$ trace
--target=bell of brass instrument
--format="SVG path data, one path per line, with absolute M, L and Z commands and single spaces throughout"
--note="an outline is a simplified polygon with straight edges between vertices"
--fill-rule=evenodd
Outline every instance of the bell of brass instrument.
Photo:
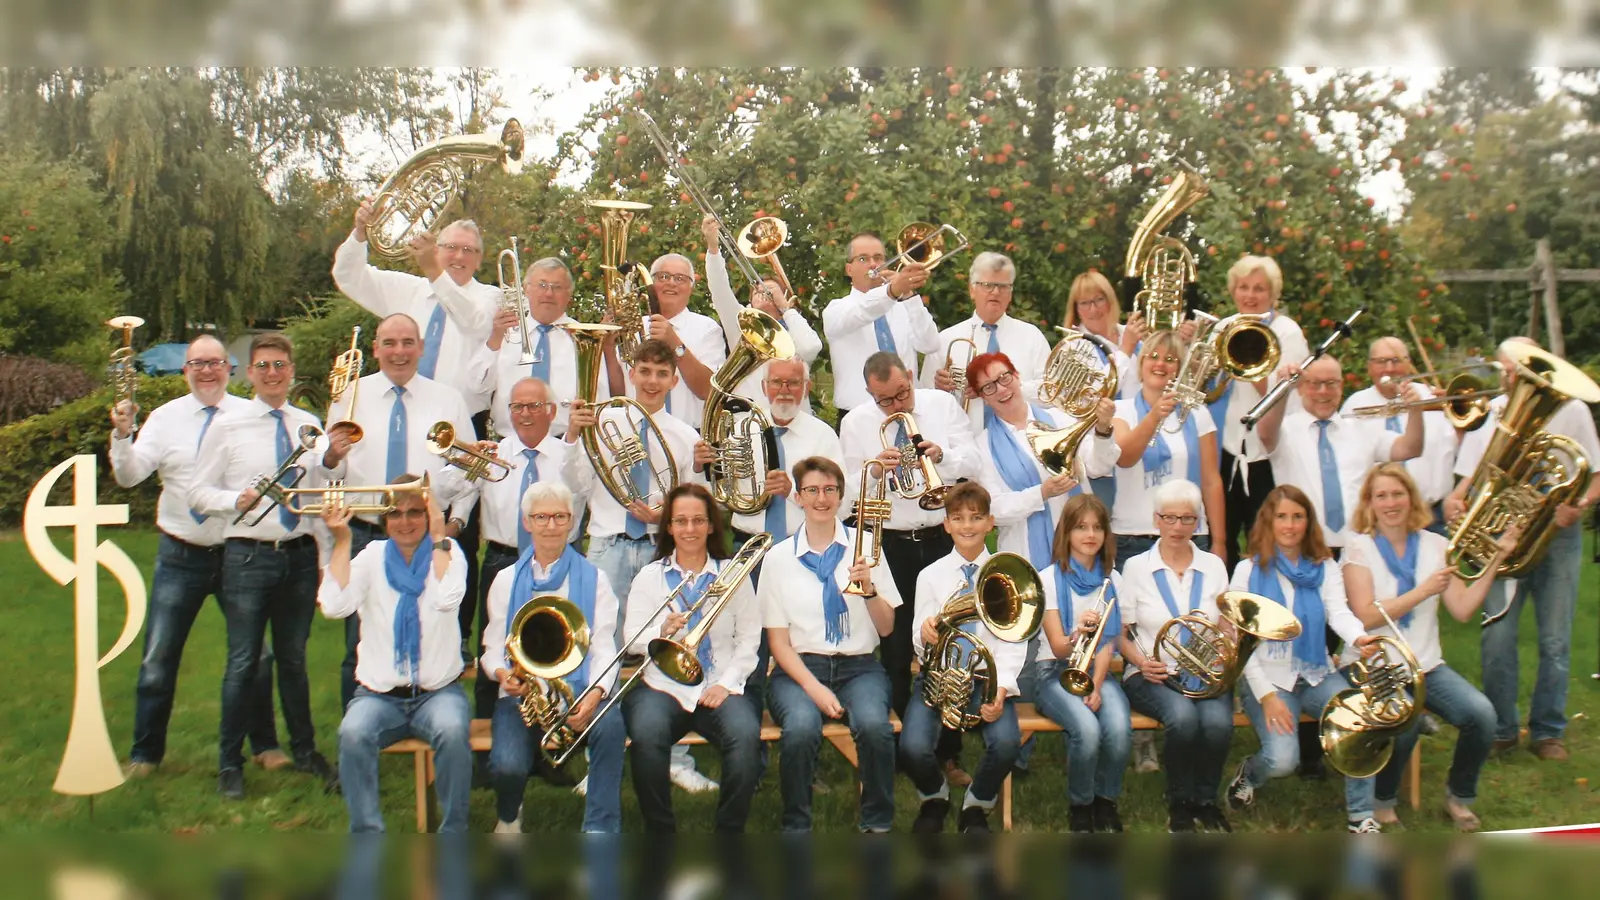
M 1215 401 L 1229 378 L 1253 383 L 1275 372 L 1281 358 L 1281 345 L 1275 333 L 1266 325 L 1264 315 L 1238 314 L 1221 319 L 1197 310 L 1193 315 L 1204 331 L 1191 346 L 1177 376 L 1168 383 L 1166 391 L 1177 396 L 1177 427 L 1167 429 L 1174 433 L 1181 431 L 1188 416 L 1198 407 Z M 1219 380 L 1218 386 L 1208 392 L 1208 384 L 1215 375 Z
M 892 488 L 905 500 L 918 500 L 920 508 L 928 510 L 942 509 L 950 486 L 943 483 L 934 464 L 919 447 L 923 439 L 913 415 L 905 412 L 897 412 L 887 418 L 880 427 L 880 438 L 884 449 L 898 449 L 902 460 L 888 475 Z M 891 443 L 890 428 L 898 423 L 903 424 L 907 437 L 906 443 L 897 446 Z
M 982 640 L 959 629 L 969 621 L 980 620 L 1000 641 L 1021 642 L 1031 639 L 1038 632 L 1043 616 L 1043 586 L 1036 570 L 1021 556 L 1008 552 L 995 553 L 975 574 L 972 590 L 959 589 L 948 598 L 934 622 L 938 637 L 933 644 L 925 647 L 921 664 L 923 700 L 939 713 L 943 727 L 964 731 L 979 725 L 982 717 L 969 711 L 974 688 L 982 688 L 984 705 L 995 701 L 999 687 L 992 652 Z
M 576 745 L 576 734 L 562 721 L 576 701 L 572 687 L 563 679 L 581 666 L 591 644 L 590 629 L 579 607 L 568 599 L 553 593 L 534 596 L 520 607 L 509 624 L 506 654 L 513 676 L 524 682 L 529 691 L 521 699 L 520 710 L 524 724 L 542 732 L 541 749 L 552 758 Z
M 137 434 L 138 427 L 134 405 L 138 382 L 138 373 L 132 343 L 132 334 L 135 329 L 145 324 L 145 320 L 137 316 L 126 315 L 113 318 L 104 323 L 109 327 L 121 332 L 122 345 L 110 353 L 108 372 L 114 391 L 113 407 L 125 402 L 129 405 L 130 414 L 136 418 L 130 428 L 130 434 Z
M 1353 408 L 1342 415 L 1347 418 L 1386 418 L 1404 413 L 1411 409 L 1442 410 L 1453 428 L 1472 432 L 1487 422 L 1490 400 L 1504 394 L 1502 369 L 1497 362 L 1481 365 L 1465 365 L 1435 372 L 1426 372 L 1394 379 L 1385 376 L 1383 382 L 1403 384 L 1455 372 L 1446 386 L 1433 388 L 1436 396 L 1407 402 L 1398 396 L 1388 402 Z M 1486 368 L 1495 376 L 1492 382 L 1479 373 Z
M 969 385 L 967 369 L 971 362 L 978 355 L 977 344 L 970 338 L 958 338 L 952 340 L 947 347 L 947 351 L 942 368 L 947 371 L 952 384 L 949 392 L 961 406 L 964 412 L 969 410 L 971 398 L 968 394 Z M 964 344 L 967 348 L 964 361 L 956 361 L 956 347 Z
M 963 233 L 948 223 L 936 226 L 927 222 L 912 222 L 901 229 L 896 238 L 896 255 L 883 263 L 869 270 L 869 277 L 876 279 L 906 264 L 921 264 L 930 272 L 954 255 L 970 247 L 970 242 Z
M 892 516 L 892 502 L 887 495 L 888 474 L 884 466 L 875 459 L 869 459 L 862 466 L 858 498 L 855 505 L 856 529 L 852 561 L 866 560 L 869 566 L 877 566 L 881 559 L 882 549 L 882 530 Z M 864 596 L 867 592 L 862 584 L 853 580 L 843 589 L 845 594 Z M 875 476 L 871 474 L 874 465 L 879 473 Z
M 1119 382 L 1116 360 L 1117 347 L 1105 338 L 1077 329 L 1069 329 L 1066 335 L 1055 346 L 1047 359 L 1038 394 L 1041 401 L 1059 408 L 1075 418 L 1091 417 L 1101 398 L 1116 398 Z
M 1553 521 L 1558 506 L 1575 502 L 1587 491 L 1592 475 L 1591 464 L 1576 441 L 1544 430 L 1550 419 L 1571 399 L 1590 404 L 1600 402 L 1600 386 L 1574 365 L 1534 345 L 1509 340 L 1501 344 L 1497 353 L 1514 361 L 1514 369 L 1505 406 L 1496 423 L 1483 457 L 1473 474 L 1466 496 L 1467 512 L 1454 525 L 1446 558 L 1459 577 L 1470 582 L 1484 576 L 1497 553 L 1497 542 L 1513 525 L 1521 530 L 1516 548 L 1498 567 L 1500 577 L 1522 577 L 1539 562 L 1556 530 Z M 1491 624 L 1506 613 L 1484 614 L 1484 626 Z
M 1209 194 L 1209 186 L 1198 172 L 1180 161 L 1181 170 L 1141 220 L 1130 242 L 1125 261 L 1125 287 L 1132 288 L 1130 313 L 1142 314 L 1147 327 L 1157 330 L 1176 330 L 1183 322 L 1197 275 L 1195 257 L 1183 242 L 1161 233 L 1180 215 Z
M 765 262 L 772 268 L 774 277 L 787 297 L 794 297 L 793 288 L 777 255 L 777 251 L 785 245 L 788 235 L 787 224 L 781 219 L 768 215 L 754 220 L 742 228 L 735 241 L 742 257 L 752 260 Z M 760 282 L 756 281 L 752 286 L 758 286 Z
M 1088 696 L 1094 689 L 1092 666 L 1116 597 L 1109 592 L 1112 581 L 1108 578 L 1102 584 L 1092 601 L 1098 620 L 1093 632 L 1087 635 L 1079 633 L 1074 638 L 1059 679 L 1062 687 L 1075 696 Z M 1059 602 L 1070 606 L 1069 598 L 1058 598 Z
M 1351 665 L 1351 688 L 1339 692 L 1327 703 L 1319 719 L 1319 738 L 1330 766 L 1348 777 L 1360 778 L 1375 775 L 1384 768 L 1393 753 L 1394 741 L 1421 713 L 1426 695 L 1425 676 L 1406 638 L 1379 601 L 1375 606 L 1395 636 L 1380 635 L 1376 639 L 1378 648 L 1371 658 L 1359 658 Z
M 625 434 L 615 421 L 601 421 L 580 431 L 580 441 L 602 485 L 619 505 L 626 506 L 636 500 L 649 503 L 650 497 L 659 495 L 661 499 L 651 505 L 658 510 L 665 497 L 677 483 L 677 465 L 664 434 L 640 404 L 628 397 L 614 397 L 596 405 L 602 356 L 601 344 L 606 334 L 618 331 L 617 325 L 566 323 L 559 326 L 568 332 L 574 342 L 579 400 L 596 408 L 597 417 L 614 405 L 630 410 L 630 430 Z M 642 422 L 647 429 L 651 440 L 661 451 L 665 459 L 664 469 L 653 468 L 648 450 L 638 438 L 636 422 Z M 643 463 L 650 471 L 650 483 L 642 493 L 634 487 L 631 472 L 636 463 Z
M 443 458 L 445 463 L 463 471 L 467 481 L 485 480 L 491 482 L 501 481 L 509 475 L 511 467 L 508 463 L 457 439 L 454 425 L 445 419 L 433 424 L 426 435 L 425 446 L 428 451 Z
M 406 495 L 420 496 L 429 490 L 430 483 L 428 474 L 424 473 L 420 480 L 406 483 L 365 486 L 350 486 L 341 481 L 334 481 L 322 487 L 310 488 L 289 488 L 282 491 L 282 501 L 297 515 L 310 516 L 325 516 L 331 507 L 339 503 L 353 515 L 384 515 L 396 509 L 400 498 Z M 303 503 L 297 502 L 300 497 L 315 497 L 320 499 Z
M 1290 640 L 1299 636 L 1302 625 L 1289 609 L 1267 597 L 1245 591 L 1225 591 L 1217 597 L 1218 617 L 1231 623 L 1239 636 L 1236 640 L 1217 624 L 1196 612 L 1168 620 L 1156 633 L 1155 648 L 1172 662 L 1173 671 L 1166 681 L 1166 685 L 1193 699 L 1217 698 L 1231 690 L 1260 642 Z M 1138 641 L 1136 626 L 1130 625 L 1127 631 L 1145 655 L 1158 658 Z
M 380 186 L 373 204 L 371 223 L 368 228 L 370 246 L 382 257 L 391 260 L 404 259 L 410 240 L 446 224 L 447 214 L 458 202 L 471 166 L 480 162 L 499 165 L 506 173 L 515 175 L 521 172 L 525 135 L 517 119 L 509 119 L 497 140 L 486 134 L 456 135 L 432 142 L 416 151 Z
M 587 205 L 601 210 L 603 283 L 607 309 L 613 321 L 621 330 L 618 336 L 618 350 L 624 361 L 630 361 L 639 344 L 648 339 L 649 290 L 654 280 L 645 266 L 627 259 L 629 232 L 636 213 L 651 208 L 651 204 L 632 201 L 603 199 L 587 201 Z
M 524 291 L 517 236 L 511 236 L 509 247 L 501 251 L 497 257 L 497 280 L 501 295 L 500 311 L 516 313 L 519 326 L 505 335 L 504 341 L 523 347 L 519 360 L 519 365 L 529 365 L 537 362 L 536 353 L 529 336 L 529 311 L 527 298 Z
M 792 338 L 775 318 L 757 309 L 747 308 L 739 311 L 740 343 L 714 374 L 704 406 L 702 436 L 717 457 L 706 472 L 714 498 L 736 513 L 751 514 L 764 510 L 773 498 L 765 493 L 765 470 L 758 470 L 755 452 L 757 437 L 763 442 L 764 460 L 769 468 L 777 468 L 779 456 L 778 439 L 766 414 L 747 399 L 733 393 L 744 379 L 767 361 L 793 359 L 795 351 Z
M 300 426 L 296 431 L 299 444 L 272 474 L 257 477 L 251 486 L 259 496 L 234 519 L 233 524 L 238 525 L 265 500 L 269 501 L 265 509 L 248 523 L 252 527 L 260 522 L 278 505 L 287 502 L 289 490 L 299 483 L 305 475 L 305 469 L 297 465 L 298 459 L 305 453 L 315 448 L 324 437 L 324 432 L 319 428 L 308 423 Z M 291 479 L 285 483 L 284 479 L 292 475 Z
M 349 390 L 349 401 L 345 408 L 346 418 L 328 425 L 328 430 L 344 429 L 352 443 L 359 442 L 364 437 L 364 429 L 353 419 L 364 360 L 364 356 L 358 345 L 361 327 L 357 324 L 353 328 L 350 348 L 339 355 L 330 367 L 329 380 L 329 408 L 341 401 L 346 391 Z
M 1295 387 L 1307 368 L 1324 355 L 1340 340 L 1351 337 L 1353 333 L 1353 325 L 1366 311 L 1365 306 L 1357 309 L 1345 320 L 1335 324 L 1330 332 L 1318 346 L 1312 349 L 1293 375 L 1278 382 L 1240 419 L 1246 430 L 1252 430 L 1278 403 L 1282 402 Z

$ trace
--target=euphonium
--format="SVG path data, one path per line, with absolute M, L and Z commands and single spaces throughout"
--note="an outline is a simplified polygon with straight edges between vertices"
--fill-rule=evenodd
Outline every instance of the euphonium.
M 1062 409 L 1078 420 L 1058 430 L 1038 421 L 1030 422 L 1025 431 L 1026 441 L 1039 462 L 1056 475 L 1068 471 L 1080 445 L 1095 426 L 1094 410 L 1102 400 L 1114 398 L 1118 388 L 1119 378 L 1109 342 L 1098 336 L 1082 332 L 1073 332 L 1065 337 L 1052 351 L 1046 365 L 1045 380 L 1040 384 L 1040 397 Z M 1104 368 L 1096 359 L 1096 346 L 1106 353 Z
M 922 264 L 930 272 L 954 255 L 970 246 L 970 242 L 963 233 L 950 224 L 935 225 L 921 221 L 910 223 L 902 228 L 896 238 L 897 255 L 869 270 L 869 278 L 878 279 L 886 272 L 908 263 Z M 954 244 L 947 247 L 947 236 Z
M 122 345 L 110 353 L 109 375 L 114 391 L 113 407 L 125 402 L 129 405 L 130 414 L 136 418 L 130 429 L 130 434 L 137 432 L 138 428 L 134 406 L 138 382 L 138 375 L 132 343 L 132 331 L 146 322 L 138 316 L 125 315 L 115 317 L 107 321 L 106 325 L 121 332 Z
M 959 589 L 946 600 L 934 622 L 939 638 L 925 649 L 921 663 L 923 700 L 938 712 L 945 728 L 967 730 L 977 726 L 982 717 L 969 711 L 975 686 L 982 689 L 982 704 L 992 704 L 997 697 L 998 681 L 992 652 L 981 639 L 959 629 L 969 621 L 980 620 L 997 639 L 1017 643 L 1031 639 L 1039 630 L 1043 612 L 1043 585 L 1035 569 L 1021 556 L 1008 552 L 995 553 L 975 574 L 972 589 Z
M 1194 317 L 1205 330 L 1191 346 L 1177 376 L 1168 383 L 1165 390 L 1176 395 L 1177 428 L 1167 430 L 1181 432 L 1184 422 L 1194 409 L 1214 401 L 1229 378 L 1252 383 L 1266 377 L 1276 369 L 1281 358 L 1281 346 L 1275 333 L 1266 325 L 1264 315 L 1238 314 L 1221 319 L 1196 310 Z M 1214 376 L 1218 376 L 1218 385 L 1208 392 L 1208 384 Z
M 1391 759 L 1395 738 L 1408 727 L 1422 711 L 1426 696 L 1425 676 L 1405 636 L 1380 602 L 1374 604 L 1395 636 L 1377 635 L 1378 648 L 1371 658 L 1358 658 L 1351 666 L 1350 681 L 1354 687 L 1338 692 L 1325 707 L 1319 718 L 1319 738 L 1330 766 L 1348 777 L 1362 778 L 1378 774 Z
M 508 463 L 473 446 L 457 439 L 454 425 L 445 419 L 433 424 L 426 435 L 425 446 L 428 451 L 443 458 L 446 464 L 462 470 L 467 481 L 482 480 L 492 482 L 501 481 L 509 475 L 511 467 Z
M 356 324 L 353 328 L 350 348 L 339 355 L 330 367 L 329 380 L 329 406 L 339 403 L 348 389 L 349 401 L 345 408 L 346 418 L 329 424 L 328 432 L 336 428 L 345 430 L 351 443 L 358 442 L 364 437 L 364 430 L 354 418 L 364 357 L 358 345 L 360 326 Z
M 1194 612 L 1168 620 L 1156 633 L 1155 650 L 1168 659 L 1173 670 L 1164 683 L 1190 698 L 1207 699 L 1221 696 L 1234 686 L 1250 657 L 1262 640 L 1291 640 L 1301 633 L 1301 623 L 1286 607 L 1266 597 L 1243 591 L 1226 591 L 1217 596 L 1219 618 L 1231 622 L 1239 636 L 1237 640 L 1202 614 Z M 1136 625 L 1129 624 L 1127 632 L 1147 657 L 1158 658 L 1138 640 Z
M 967 369 L 972 360 L 978 355 L 977 346 L 973 339 L 959 337 L 952 340 L 947 347 L 947 351 L 942 368 L 946 370 L 952 384 L 949 392 L 962 407 L 963 411 L 968 411 L 972 399 L 968 395 L 969 387 Z M 965 360 L 958 363 L 955 359 L 956 346 L 964 344 L 969 348 L 965 354 Z
M 618 350 L 624 362 L 630 361 L 639 344 L 648 339 L 649 293 L 653 280 L 647 267 L 627 259 L 629 232 L 636 213 L 651 208 L 651 204 L 624 200 L 588 200 L 587 205 L 601 209 L 603 285 L 607 309 L 614 323 L 622 329 L 618 337 Z
M 1072 638 L 1072 644 L 1059 680 L 1063 688 L 1077 696 L 1088 696 L 1094 689 L 1092 666 L 1116 597 L 1109 592 L 1112 581 L 1107 578 L 1091 601 L 1098 620 L 1091 634 L 1078 634 Z M 1058 598 L 1059 602 L 1070 608 L 1069 598 Z
M 392 260 L 404 259 L 410 240 L 445 224 L 447 211 L 458 201 L 471 164 L 479 161 L 495 163 L 510 175 L 520 173 L 525 139 L 523 129 L 517 119 L 509 119 L 497 140 L 486 134 L 456 135 L 433 142 L 417 150 L 380 186 L 373 204 L 371 223 L 368 227 L 370 245 L 380 256 Z
M 614 397 L 596 405 L 602 355 L 601 344 L 606 334 L 617 331 L 618 325 L 566 323 L 559 326 L 568 332 L 575 346 L 578 400 L 595 408 L 598 417 L 613 405 L 635 411 L 665 459 L 665 467 L 657 470 L 651 462 L 649 451 L 639 439 L 636 421 L 629 417 L 630 428 L 626 433 L 613 421 L 600 421 L 581 430 L 580 440 L 601 484 L 620 505 L 626 506 L 635 500 L 649 503 L 650 497 L 659 495 L 661 499 L 651 506 L 658 509 L 665 496 L 677 483 L 677 465 L 664 434 L 640 404 L 628 397 Z M 642 491 L 633 486 L 632 467 L 642 462 L 649 471 L 649 483 Z
M 1142 314 L 1147 327 L 1153 329 L 1175 330 L 1184 320 L 1190 293 L 1196 285 L 1196 262 L 1193 254 L 1185 244 L 1175 238 L 1161 234 L 1177 217 L 1209 194 L 1209 186 L 1197 171 L 1180 161 L 1181 169 L 1167 189 L 1143 217 L 1130 242 L 1125 262 L 1125 291 L 1131 289 L 1130 312 Z
M 706 473 L 714 498 L 736 513 L 751 514 L 764 510 L 773 498 L 765 493 L 765 470 L 758 470 L 755 441 L 758 435 L 763 442 L 764 458 L 768 470 L 778 467 L 779 454 L 778 439 L 766 414 L 747 399 L 732 393 L 747 376 L 769 360 L 788 360 L 794 357 L 793 340 L 777 320 L 760 310 L 748 308 L 739 311 L 740 343 L 713 375 L 704 406 L 702 436 L 717 457 Z
M 251 486 L 258 496 L 232 522 L 236 525 L 240 523 L 264 500 L 269 501 L 265 509 L 247 524 L 253 526 L 260 522 L 277 506 L 288 501 L 287 492 L 302 480 L 306 470 L 297 464 L 299 458 L 305 453 L 315 448 L 324 437 L 324 431 L 308 422 L 297 429 L 298 444 L 273 473 L 256 477 Z
M 524 291 L 517 236 L 511 236 L 509 247 L 501 251 L 497 258 L 497 279 L 501 295 L 500 310 L 516 313 L 519 326 L 505 335 L 505 342 L 522 346 L 519 365 L 529 365 L 539 361 L 529 336 L 529 311 L 527 299 Z M 509 261 L 511 272 L 508 281 L 506 268 Z
M 882 530 L 892 516 L 892 503 L 887 496 L 887 470 L 877 459 L 869 459 L 862 466 L 858 498 L 855 507 L 856 529 L 852 561 L 866 560 L 869 566 L 877 566 L 881 559 L 882 543 Z M 863 597 L 866 593 L 864 586 L 852 579 L 842 592 Z M 870 474 L 875 465 L 878 471 L 876 477 Z
M 564 679 L 579 668 L 588 652 L 591 640 L 589 627 L 579 606 L 556 593 L 533 596 L 517 610 L 509 625 L 506 652 L 513 676 L 524 682 L 529 691 L 521 698 L 520 711 L 525 725 L 542 731 L 541 750 L 553 758 L 576 745 L 576 734 L 563 721 L 576 700 L 572 687 Z
M 887 418 L 880 427 L 880 438 L 884 449 L 897 449 L 901 457 L 900 462 L 888 475 L 894 490 L 905 500 L 918 500 L 920 508 L 931 510 L 943 508 L 950 486 L 944 484 L 933 463 L 919 446 L 923 439 L 913 415 L 906 412 L 897 412 Z M 897 423 L 903 425 L 907 436 L 906 442 L 898 445 L 891 443 L 890 430 Z
M 1592 467 L 1576 440 L 1544 431 L 1550 419 L 1571 399 L 1588 404 L 1600 403 L 1600 386 L 1575 366 L 1537 346 L 1515 341 L 1502 342 L 1496 353 L 1513 361 L 1506 403 L 1467 491 L 1467 513 L 1454 524 L 1446 559 L 1462 580 L 1473 581 L 1487 574 L 1501 536 L 1514 525 L 1522 531 L 1515 550 L 1498 567 L 1500 577 L 1522 577 L 1539 562 L 1556 530 L 1553 521 L 1558 506 L 1575 502 L 1588 490 Z M 1506 613 L 1484 614 L 1484 625 L 1491 624 Z
M 425 472 L 418 481 L 370 486 L 350 486 L 341 481 L 334 481 L 320 487 L 310 488 L 287 488 L 281 491 L 278 499 L 299 516 L 324 516 L 336 503 L 355 515 L 384 515 L 397 508 L 399 498 L 407 494 L 419 495 L 429 491 L 430 476 Z M 356 502 L 351 497 L 369 495 L 376 499 Z M 310 502 L 298 503 L 300 497 L 315 497 L 320 499 Z

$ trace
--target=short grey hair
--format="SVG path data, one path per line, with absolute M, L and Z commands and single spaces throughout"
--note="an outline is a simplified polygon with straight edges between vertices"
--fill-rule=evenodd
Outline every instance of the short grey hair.
M 1192 482 L 1184 479 L 1174 479 L 1161 484 L 1155 491 L 1152 498 L 1153 510 L 1158 514 L 1169 507 L 1178 506 L 1188 507 L 1194 514 L 1201 514 L 1203 504 L 1201 489 Z
M 1281 298 L 1283 287 L 1283 275 L 1279 264 L 1272 257 L 1253 255 L 1245 255 L 1235 262 L 1228 270 L 1226 280 L 1227 290 L 1231 293 L 1238 283 L 1258 272 L 1264 275 L 1268 282 L 1271 302 L 1275 304 Z
M 909 378 L 910 373 L 903 359 L 894 351 L 881 350 L 869 356 L 864 363 L 863 372 L 864 379 L 871 380 L 886 381 L 897 370 L 906 373 Z
M 535 272 L 561 270 L 565 276 L 569 287 L 575 283 L 570 269 L 565 262 L 558 257 L 551 256 L 542 258 L 534 262 L 526 271 L 523 278 L 524 286 L 532 278 Z
M 979 273 L 986 273 L 992 271 L 998 271 L 1014 280 L 1016 275 L 1016 268 L 1012 258 L 1002 253 L 991 251 L 980 252 L 974 259 L 969 270 L 969 283 L 978 280 Z
M 658 271 L 662 263 L 669 260 L 673 260 L 680 261 L 688 266 L 689 272 L 691 279 L 695 279 L 696 271 L 693 261 L 688 257 L 680 253 L 672 252 L 661 255 L 652 262 L 650 267 L 650 271 L 652 275 Z
M 808 362 L 800 357 L 796 356 L 787 360 L 770 360 L 762 366 L 762 380 L 764 381 L 768 376 L 771 366 L 777 362 L 793 362 L 798 363 L 802 366 L 803 376 L 808 382 L 811 378 L 811 370 Z
M 437 233 L 442 236 L 446 232 L 452 229 L 459 229 L 469 232 L 475 236 L 480 252 L 484 249 L 484 244 L 482 230 L 476 222 L 469 218 L 454 220 Z
M 520 505 L 520 510 L 524 516 L 531 515 L 534 507 L 545 501 L 556 501 L 564 505 L 569 513 L 573 513 L 573 493 L 566 485 L 558 481 L 534 481 L 523 494 Z

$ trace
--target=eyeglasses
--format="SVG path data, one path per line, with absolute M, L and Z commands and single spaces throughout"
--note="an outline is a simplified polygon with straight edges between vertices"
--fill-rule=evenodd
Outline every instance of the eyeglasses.
M 551 292 L 558 291 L 567 291 L 571 289 L 569 284 L 547 281 L 538 281 L 535 286 L 540 290 Z
M 293 364 L 289 361 L 283 360 L 259 360 L 252 363 L 251 367 L 259 371 L 264 371 L 270 368 L 275 371 L 281 371 Z
M 670 520 L 670 526 L 680 529 L 699 528 L 707 527 L 711 521 L 706 517 L 702 516 L 695 517 L 675 517 Z
M 1164 514 L 1158 513 L 1157 517 L 1163 524 L 1170 525 L 1180 524 L 1186 527 L 1195 525 L 1198 521 L 1198 516 L 1190 514 L 1188 515 L 1182 515 Z
M 555 404 L 548 401 L 540 401 L 542 402 L 519 403 L 509 403 L 509 411 L 513 414 L 519 414 L 524 412 L 537 413 L 548 411 L 553 411 Z
M 186 361 L 186 366 L 191 369 L 199 370 L 218 369 L 227 367 L 227 361 L 219 359 L 191 359 Z
M 550 525 L 566 526 L 570 523 L 573 517 L 571 513 L 558 513 L 552 514 L 542 513 L 532 514 L 532 519 L 536 526 L 542 527 Z
M 1013 372 L 1007 371 L 998 376 L 993 380 L 978 387 L 978 393 L 982 396 L 986 397 L 993 396 L 1000 387 L 1009 386 L 1015 381 L 1017 375 Z
M 389 521 L 397 521 L 408 520 L 417 521 L 425 519 L 428 514 L 427 509 L 417 509 L 399 510 L 397 509 L 384 513 L 384 518 Z
M 1341 380 L 1335 379 L 1329 380 L 1307 381 L 1305 383 L 1308 388 L 1313 391 L 1336 390 L 1340 388 L 1342 384 Z
M 1375 364 L 1381 366 L 1397 366 L 1409 362 L 1409 357 L 1405 356 L 1390 356 L 1388 357 L 1369 357 L 1369 363 Z
M 883 263 L 887 259 L 886 255 L 882 253 L 876 254 L 858 254 L 857 256 L 851 257 L 848 261 L 852 263 Z
M 1094 297 L 1079 298 L 1076 305 L 1078 309 L 1094 308 L 1104 306 L 1109 306 L 1109 300 L 1103 296 L 1098 295 Z
M 776 390 L 798 390 L 805 383 L 804 379 L 778 379 L 768 378 L 765 383 Z
M 437 245 L 439 249 L 448 253 L 461 253 L 467 255 L 478 255 L 482 253 L 481 248 L 471 245 L 466 245 L 451 243 L 445 243 Z
M 891 397 L 874 397 L 874 401 L 879 408 L 884 409 L 890 409 L 895 403 L 903 402 L 910 397 L 912 388 L 908 387 Z
M 652 278 L 658 282 L 664 282 L 685 285 L 693 282 L 693 276 L 676 273 L 652 273 Z
M 826 497 L 835 497 L 841 494 L 841 489 L 836 485 L 830 485 L 821 486 L 817 485 L 810 485 L 799 488 L 799 493 L 808 497 L 814 498 L 820 495 Z
M 1164 356 L 1157 356 L 1153 354 L 1143 358 L 1147 361 L 1154 363 L 1162 363 L 1170 366 L 1179 364 L 1180 361 L 1178 357 L 1170 355 Z
M 983 281 L 974 281 L 971 285 L 981 290 L 1004 293 L 1011 291 L 1014 284 L 1010 283 Z

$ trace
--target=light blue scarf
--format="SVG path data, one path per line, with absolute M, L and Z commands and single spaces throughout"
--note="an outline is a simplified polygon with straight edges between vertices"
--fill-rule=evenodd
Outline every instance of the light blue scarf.
M 1325 566 L 1302 556 L 1291 564 L 1281 553 L 1275 551 L 1272 561 L 1264 565 L 1259 558 L 1254 557 L 1249 590 L 1273 600 L 1292 609 L 1302 626 L 1299 636 L 1294 639 L 1292 649 L 1294 658 L 1310 668 L 1327 667 L 1328 648 L 1325 631 L 1326 616 L 1320 592 L 1324 580 Z M 1282 572 L 1294 588 L 1294 599 L 1291 605 L 1284 596 L 1274 569 Z

